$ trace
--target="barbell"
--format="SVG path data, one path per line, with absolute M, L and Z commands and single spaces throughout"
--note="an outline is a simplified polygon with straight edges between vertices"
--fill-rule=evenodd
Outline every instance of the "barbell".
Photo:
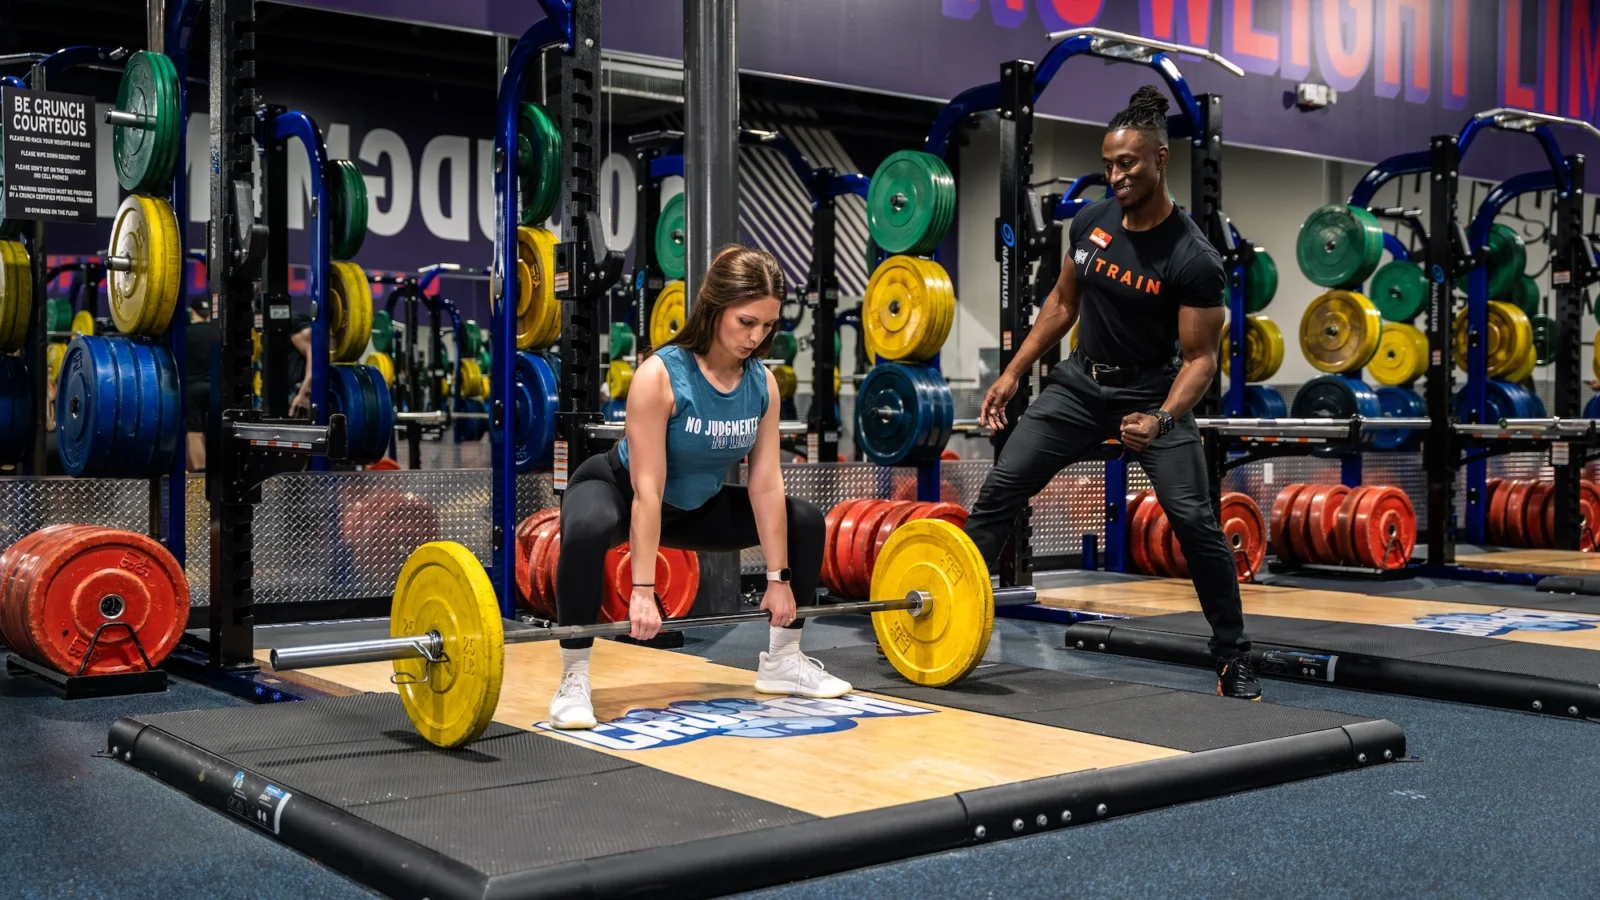
M 390 660 L 403 706 L 421 736 L 439 747 L 456 748 L 474 741 L 488 727 L 498 703 L 505 672 L 505 644 L 624 635 L 632 629 L 629 622 L 504 630 L 494 589 L 486 571 L 470 551 L 455 542 L 432 542 L 419 547 L 400 570 L 392 602 L 390 638 L 272 650 L 271 666 L 282 671 Z M 895 530 L 881 552 L 873 573 L 870 596 L 889 599 L 797 607 L 797 618 L 846 614 L 871 614 L 875 635 L 891 665 L 912 683 L 936 687 L 952 684 L 968 675 L 983 658 L 991 634 L 995 606 L 1028 605 L 1037 599 L 1033 587 L 994 589 L 979 550 L 962 531 L 946 521 L 911 520 Z M 747 613 L 663 620 L 662 631 L 767 621 L 765 610 Z

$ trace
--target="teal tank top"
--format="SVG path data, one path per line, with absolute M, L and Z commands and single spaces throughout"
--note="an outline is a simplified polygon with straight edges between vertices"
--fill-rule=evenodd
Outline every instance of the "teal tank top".
M 759 359 L 748 359 L 738 385 L 730 393 L 719 390 L 705 378 L 691 350 L 678 345 L 669 345 L 656 352 L 669 374 L 676 409 L 666 425 L 666 479 L 663 502 L 687 511 L 700 507 L 720 491 L 728 469 L 747 455 L 755 442 L 760 420 L 767 410 L 769 401 L 766 373 Z M 619 443 L 618 454 L 624 467 L 628 466 L 628 443 L 626 437 Z

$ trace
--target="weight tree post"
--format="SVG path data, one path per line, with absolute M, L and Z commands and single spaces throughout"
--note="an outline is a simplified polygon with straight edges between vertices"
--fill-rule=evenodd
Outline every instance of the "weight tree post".
M 833 342 L 839 294 L 837 272 L 836 233 L 837 195 L 830 187 L 838 175 L 832 168 L 822 168 L 812 174 L 815 185 L 812 228 L 812 258 L 804 293 L 805 304 L 813 307 L 812 345 L 813 365 L 812 403 L 807 416 L 808 425 L 806 455 L 809 462 L 836 460 L 841 426 L 834 409 L 837 398 L 833 385 L 832 372 L 838 364 Z
M 1244 378 L 1244 293 L 1233 284 L 1232 271 L 1240 264 L 1240 255 L 1223 211 L 1221 166 L 1222 158 L 1222 97 L 1217 94 L 1200 94 L 1194 98 L 1200 119 L 1192 123 L 1191 146 L 1191 216 L 1220 255 L 1229 286 L 1230 348 L 1236 348 L 1240 358 L 1232 363 L 1232 371 L 1242 386 Z M 1209 483 L 1208 487 L 1213 509 L 1220 519 L 1220 501 L 1227 439 L 1214 431 L 1207 431 L 1202 437 Z M 1207 392 L 1194 411 L 1199 417 L 1218 416 L 1222 406 L 1220 366 Z
M 1000 213 L 996 223 L 995 252 L 999 268 L 1000 371 L 1004 373 L 1031 330 L 1031 265 L 1038 251 L 1041 230 L 1034 225 L 1037 202 L 1031 190 L 1033 137 L 1033 108 L 1035 89 L 1035 66 L 1032 61 L 1019 59 L 1001 64 L 999 114 Z M 1025 504 L 1014 521 L 1009 558 L 1002 558 L 998 568 L 1009 575 L 1009 584 L 1031 584 L 1032 564 L 1031 535 L 1031 505 Z M 1032 372 L 1020 379 L 1018 390 L 1006 407 L 1008 426 L 990 437 L 997 458 L 1028 405 L 1032 394 Z
M 636 224 L 634 244 L 634 279 L 630 286 L 631 304 L 635 312 L 636 356 L 651 350 L 649 323 L 656 297 L 664 286 L 665 279 L 655 255 L 654 236 L 660 213 L 660 180 L 654 177 L 652 170 L 655 160 L 662 156 L 662 148 L 652 142 L 636 147 L 634 158 L 636 173 Z
M 216 386 L 224 409 L 249 409 L 253 390 L 251 373 L 252 283 L 256 267 L 249 248 L 254 222 L 240 217 L 252 211 L 234 201 L 249 198 L 256 120 L 254 0 L 210 0 L 210 33 L 209 149 L 212 172 L 207 250 L 209 291 L 220 331 L 220 380 Z M 211 500 L 210 547 L 209 663 L 224 668 L 253 668 L 253 505 L 259 501 L 259 486 L 251 480 L 249 451 L 238 441 L 223 439 L 208 458 L 207 485 Z
M 564 51 L 563 72 L 570 53 L 581 48 L 573 37 L 578 24 L 574 11 L 564 0 L 540 0 L 547 17 L 532 25 L 513 47 L 501 78 L 496 107 L 495 160 L 496 242 L 491 278 L 491 333 L 493 359 L 501 361 L 492 368 L 490 425 L 499 440 L 491 440 L 491 576 L 503 616 L 513 614 L 516 587 L 510 550 L 516 524 L 515 446 L 505 398 L 514 396 L 517 352 L 515 312 L 520 285 L 517 273 L 520 210 L 518 192 L 518 138 L 521 107 L 530 68 L 543 48 L 557 45 Z M 598 71 L 598 9 L 583 19 L 593 68 L 580 74 L 580 81 L 567 81 L 563 109 L 562 175 L 571 173 L 574 125 L 566 118 L 574 92 L 579 93 L 588 111 L 596 110 L 594 94 Z M 568 388 L 576 374 L 563 358 L 561 402 L 554 452 L 554 484 L 557 492 L 565 488 L 567 448 L 575 439 L 581 449 L 581 428 L 572 428 L 573 399 Z M 571 182 L 563 178 L 564 228 L 572 228 L 572 208 L 567 192 Z M 558 295 L 564 297 L 561 275 L 547 272 L 554 280 Z M 430 320 L 437 325 L 438 304 L 430 303 Z M 592 138 L 593 122 L 584 122 L 584 139 Z M 567 353 L 570 331 L 562 334 L 562 354 Z M 557 246 L 558 268 L 563 254 Z
M 284 362 L 291 349 L 292 312 L 288 288 L 289 261 L 287 227 L 269 230 L 266 258 L 261 275 L 263 316 L 262 343 L 263 414 L 270 418 L 287 418 L 289 414 L 289 390 L 288 367 Z M 287 142 L 267 139 L 261 143 L 261 199 L 263 218 L 270 223 L 286 222 L 288 198 Z M 265 107 L 265 120 L 273 123 L 287 108 L 270 104 Z M 311 374 L 308 366 L 305 377 Z
M 692 310 L 700 277 L 705 273 L 717 248 L 740 240 L 738 208 L 739 98 L 736 37 L 736 0 L 684 0 L 684 90 L 685 102 L 684 169 L 686 241 L 685 305 Z M 740 583 L 740 554 L 736 553 L 701 553 L 702 579 L 694 610 L 701 613 L 732 612 L 737 606 Z M 730 481 L 738 474 L 735 466 L 727 473 Z
M 1429 154 L 1429 227 L 1425 258 L 1429 289 L 1427 333 L 1430 350 L 1426 392 L 1427 406 L 1431 423 L 1424 436 L 1423 459 L 1427 482 L 1428 516 L 1427 527 L 1428 563 L 1435 567 L 1455 564 L 1453 526 L 1456 441 L 1451 427 L 1453 362 L 1452 349 L 1452 285 L 1459 270 L 1453 238 L 1457 230 L 1457 183 L 1460 152 L 1456 135 L 1439 135 L 1431 138 Z
M 1593 263 L 1583 257 L 1587 244 L 1583 228 L 1585 158 L 1580 154 L 1565 158 L 1565 186 L 1557 193 L 1552 251 L 1552 282 L 1554 287 L 1556 330 L 1555 356 L 1556 378 L 1552 415 L 1563 419 L 1579 417 L 1581 405 L 1581 317 L 1586 276 Z M 1586 459 L 1583 446 L 1564 441 L 1552 444 L 1550 461 L 1555 471 L 1553 544 L 1556 549 L 1578 550 L 1580 541 L 1580 484 Z

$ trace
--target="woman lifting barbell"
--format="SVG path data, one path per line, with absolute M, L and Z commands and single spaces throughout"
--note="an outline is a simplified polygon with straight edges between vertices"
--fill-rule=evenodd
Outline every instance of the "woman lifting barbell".
M 767 585 L 761 608 L 770 615 L 769 650 L 761 655 L 754 686 L 760 692 L 832 699 L 852 689 L 799 650 L 802 620 L 795 618 L 796 597 L 813 604 L 825 540 L 824 513 L 807 501 L 785 496 L 781 470 L 775 379 L 760 362 L 770 349 L 787 284 L 778 260 L 763 250 L 732 246 L 719 251 L 705 275 L 683 328 L 639 366 L 627 396 L 626 435 L 611 451 L 588 458 L 573 474 L 561 505 L 561 543 L 556 582 L 557 609 L 562 625 L 588 625 L 598 621 L 604 589 L 603 559 L 610 549 L 628 540 L 632 556 L 631 637 L 644 641 L 655 636 L 662 623 L 654 585 L 657 547 L 724 553 L 760 545 L 766 561 Z M 551 725 L 562 730 L 594 727 L 589 676 L 591 638 L 561 640 L 562 678 L 550 706 Z M 723 483 L 726 471 L 748 455 L 748 486 Z

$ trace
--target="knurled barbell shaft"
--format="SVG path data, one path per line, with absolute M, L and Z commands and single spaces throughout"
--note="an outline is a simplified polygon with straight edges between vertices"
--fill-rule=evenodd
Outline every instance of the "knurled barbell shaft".
M 271 664 L 275 670 L 290 670 L 373 662 L 437 658 L 443 654 L 442 642 L 436 633 L 421 635 L 276 649 L 271 652 Z M 631 622 L 620 622 L 522 629 L 506 632 L 503 641 L 508 644 L 553 640 L 621 636 L 631 632 Z M 921 609 L 928 601 L 925 594 L 920 598 L 914 593 L 905 598 L 885 601 L 862 601 L 799 607 L 795 613 L 797 618 Z M 744 613 L 663 620 L 661 630 L 669 631 L 695 627 L 725 626 L 768 620 L 765 610 Z M 994 590 L 995 607 L 1033 604 L 1037 600 L 1034 587 L 1011 587 Z

